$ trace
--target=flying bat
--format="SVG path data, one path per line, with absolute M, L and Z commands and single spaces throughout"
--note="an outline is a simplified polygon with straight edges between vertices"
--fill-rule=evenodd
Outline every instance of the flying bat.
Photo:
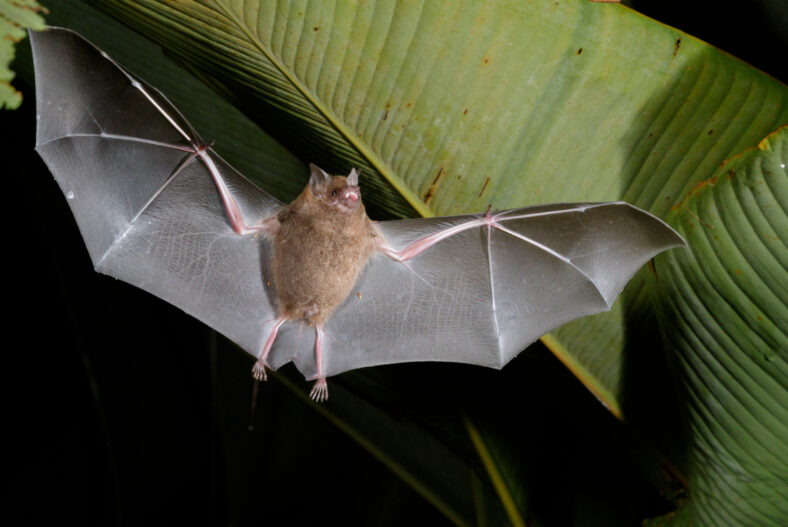
M 256 358 L 252 376 L 265 380 L 267 373 L 291 361 L 308 380 L 316 380 L 310 396 L 320 402 L 328 397 L 326 378 L 352 369 L 383 364 L 417 361 L 453 361 L 500 368 L 540 336 L 571 320 L 608 309 L 629 280 L 644 263 L 661 251 L 686 244 L 674 230 L 652 215 L 624 202 L 554 204 L 480 214 L 376 222 L 369 219 L 362 203 L 357 169 L 346 176 L 332 176 L 313 164 L 308 185 L 289 206 L 259 189 L 224 161 L 160 92 L 134 76 L 76 33 L 64 28 L 31 33 L 36 82 L 37 126 L 36 147 L 67 198 L 96 270 L 138 286 L 181 308 L 227 337 Z

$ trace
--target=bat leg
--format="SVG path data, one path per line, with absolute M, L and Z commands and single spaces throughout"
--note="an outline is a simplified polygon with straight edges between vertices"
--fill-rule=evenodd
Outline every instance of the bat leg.
M 278 331 L 281 325 L 287 320 L 286 316 L 282 315 L 275 320 L 274 326 L 257 361 L 255 363 L 252 369 L 252 374 L 255 379 L 259 381 L 263 381 L 267 380 L 266 368 L 271 369 L 267 362 L 267 357 L 278 334 Z
M 310 393 L 310 397 L 317 402 L 322 402 L 328 399 L 328 392 L 327 383 L 322 366 L 322 354 L 323 348 L 324 332 L 321 325 L 316 325 L 315 328 L 316 337 L 315 342 L 315 353 L 317 369 L 317 379 Z

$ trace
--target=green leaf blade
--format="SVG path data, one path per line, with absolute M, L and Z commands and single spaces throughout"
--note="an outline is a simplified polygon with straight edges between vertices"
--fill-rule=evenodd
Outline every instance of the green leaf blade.
M 689 469 L 691 517 L 702 525 L 753 525 L 780 524 L 788 515 L 788 368 L 785 352 L 788 348 L 788 277 L 786 240 L 778 235 L 788 224 L 787 176 L 788 129 L 782 128 L 752 149 L 726 163 L 712 178 L 700 185 L 668 218 L 687 239 L 691 249 L 663 255 L 656 261 L 661 289 L 667 293 L 661 306 L 666 339 L 676 349 L 673 356 L 686 396 L 687 418 L 692 437 Z
M 10 83 L 16 75 L 9 67 L 15 56 L 15 44 L 25 37 L 25 29 L 40 30 L 44 29 L 45 23 L 40 13 L 45 13 L 46 9 L 33 0 L 0 0 L 0 109 L 12 110 L 18 108 L 22 102 L 22 95 Z

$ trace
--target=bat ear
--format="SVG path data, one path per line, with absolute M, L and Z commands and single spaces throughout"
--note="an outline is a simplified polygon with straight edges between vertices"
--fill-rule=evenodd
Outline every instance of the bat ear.
M 347 184 L 353 186 L 358 186 L 358 182 L 360 174 L 360 170 L 353 168 L 347 178 Z
M 313 196 L 317 197 L 323 194 L 332 180 L 331 176 L 320 168 L 315 165 L 310 163 L 310 170 L 311 174 L 309 184 L 310 191 Z

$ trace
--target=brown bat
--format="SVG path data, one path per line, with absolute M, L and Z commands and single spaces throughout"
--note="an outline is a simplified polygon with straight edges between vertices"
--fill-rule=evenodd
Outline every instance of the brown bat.
M 369 218 L 362 203 L 358 181 L 358 173 L 354 168 L 348 177 L 331 176 L 312 163 L 310 181 L 299 197 L 279 213 L 264 220 L 260 227 L 250 227 L 232 220 L 239 215 L 229 214 L 233 228 L 240 235 L 259 229 L 272 239 L 273 245 L 272 266 L 279 314 L 259 358 L 253 368 L 253 376 L 258 380 L 266 380 L 267 357 L 275 341 L 279 328 L 285 321 L 303 319 L 316 329 L 315 349 L 317 368 L 317 381 L 310 395 L 321 402 L 328 397 L 327 384 L 322 369 L 323 326 L 333 312 L 347 297 L 370 256 L 383 247 L 383 237 Z M 238 209 L 231 195 L 226 195 L 226 202 L 229 211 Z
M 607 310 L 636 271 L 656 253 L 685 244 L 678 234 L 654 216 L 624 202 L 543 205 L 527 208 L 452 217 L 371 222 L 362 204 L 357 172 L 332 177 L 313 165 L 309 185 L 289 207 L 260 190 L 220 158 L 163 95 L 133 76 L 74 32 L 56 28 L 32 35 L 38 116 L 37 147 L 67 197 L 96 269 L 148 290 L 210 325 L 257 358 L 252 373 L 258 380 L 290 361 L 309 379 L 317 379 L 310 396 L 320 402 L 328 397 L 326 377 L 364 366 L 413 361 L 455 361 L 500 368 L 541 335 L 573 319 Z M 304 322 L 314 327 L 314 340 L 299 331 Z

